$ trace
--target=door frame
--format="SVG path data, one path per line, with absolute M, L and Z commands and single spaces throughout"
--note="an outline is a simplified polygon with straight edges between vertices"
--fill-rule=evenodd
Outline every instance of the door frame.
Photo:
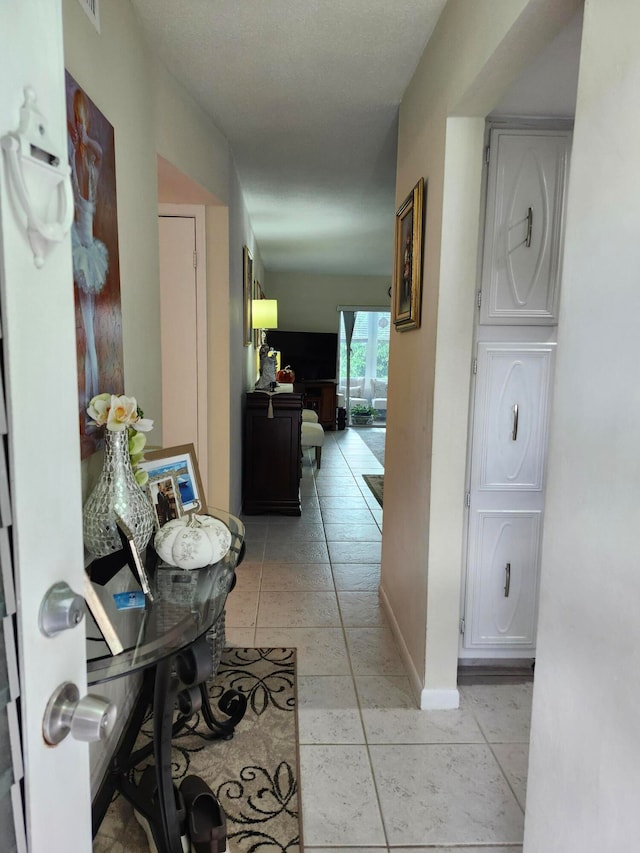
M 199 445 L 196 450 L 205 495 L 210 499 L 208 484 L 208 357 L 207 327 L 206 220 L 204 205 L 159 203 L 158 208 L 158 217 L 194 218 L 195 231 L 196 253 L 197 258 L 195 267 L 196 287 L 196 345 L 198 366 L 197 387 L 197 409 L 198 415 L 197 432 Z

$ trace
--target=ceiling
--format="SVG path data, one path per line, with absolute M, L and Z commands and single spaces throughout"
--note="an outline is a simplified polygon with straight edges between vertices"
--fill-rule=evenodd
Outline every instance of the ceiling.
M 391 275 L 398 106 L 446 0 L 201 0 L 131 0 L 145 32 L 173 75 L 181 82 L 229 140 L 251 222 L 265 267 L 271 271 Z
M 255 236 L 267 271 L 355 275 L 391 275 L 398 107 L 446 0 L 209 0 L 131 0 L 146 35 L 169 69 L 229 140 Z M 529 67 L 497 107 L 496 114 L 542 115 L 573 115 L 577 79 L 581 25 L 581 12 Z

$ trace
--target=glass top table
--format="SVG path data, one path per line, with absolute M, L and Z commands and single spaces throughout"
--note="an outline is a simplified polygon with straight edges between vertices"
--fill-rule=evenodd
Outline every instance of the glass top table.
M 144 608 L 117 610 L 113 593 L 129 591 L 140 586 L 126 565 L 107 583 L 100 587 L 94 584 L 116 635 L 124 650 L 115 656 L 90 618 L 87 625 L 87 678 L 90 685 L 99 683 L 147 668 L 191 644 L 215 624 L 223 612 L 227 595 L 233 585 L 236 567 L 240 561 L 244 538 L 244 526 L 239 519 L 221 510 L 213 509 L 207 513 L 222 521 L 230 530 L 232 537 L 231 547 L 223 559 L 213 565 L 198 570 L 186 570 L 170 566 L 159 561 L 149 578 L 153 601 L 147 597 Z

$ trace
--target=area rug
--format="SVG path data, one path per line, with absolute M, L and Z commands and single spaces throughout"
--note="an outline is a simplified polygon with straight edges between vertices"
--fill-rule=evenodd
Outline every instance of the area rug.
M 195 716 L 189 728 L 173 739 L 172 774 L 178 786 L 184 776 L 194 774 L 204 779 L 216 795 L 227 816 L 228 845 L 231 853 L 276 853 L 297 853 L 303 848 L 299 812 L 297 709 L 295 682 L 295 649 L 269 648 L 233 648 L 224 650 L 217 676 L 208 689 L 215 714 L 218 700 L 226 690 L 233 689 L 247 696 L 247 711 L 230 741 L 205 742 L 193 730 L 207 730 L 199 715 Z M 132 807 L 123 797 L 116 795 L 94 841 L 94 853 L 110 852 L 145 853 L 149 850 L 145 835 L 133 815 Z M 152 721 L 150 715 L 142 726 L 138 746 L 152 735 Z
M 384 479 L 384 475 L 363 475 L 362 475 L 369 488 L 382 508 L 383 505 Z
M 383 467 L 385 463 L 385 454 L 386 428 L 382 427 L 370 427 L 357 429 L 357 434 L 368 447 Z

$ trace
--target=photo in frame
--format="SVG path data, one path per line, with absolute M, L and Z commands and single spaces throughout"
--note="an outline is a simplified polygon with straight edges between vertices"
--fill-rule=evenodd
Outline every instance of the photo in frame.
M 253 258 L 250 251 L 246 245 L 243 249 L 243 289 L 244 311 L 243 317 L 244 321 L 244 335 L 243 342 L 244 346 L 250 346 L 253 341 L 252 314 L 253 280 Z
M 426 197 L 424 181 L 421 177 L 410 193 L 396 212 L 395 225 L 393 280 L 393 321 L 397 331 L 406 331 L 420 327 L 421 317 L 423 258 L 424 206 Z
M 127 563 L 132 571 L 134 570 L 144 593 L 153 602 L 153 595 L 151 589 L 149 580 L 131 530 L 120 516 L 116 514 L 116 524 L 123 548 L 127 556 Z
M 175 473 L 162 472 L 150 477 L 145 488 L 154 510 L 156 530 L 160 528 L 168 521 L 179 518 L 183 515 L 182 503 L 180 497 L 180 491 Z
M 149 482 L 153 484 L 165 480 L 174 480 L 177 487 L 176 502 L 181 508 L 180 513 L 201 511 L 206 513 L 207 505 L 193 443 L 179 446 L 145 451 L 145 457 L 137 466 L 149 474 Z

